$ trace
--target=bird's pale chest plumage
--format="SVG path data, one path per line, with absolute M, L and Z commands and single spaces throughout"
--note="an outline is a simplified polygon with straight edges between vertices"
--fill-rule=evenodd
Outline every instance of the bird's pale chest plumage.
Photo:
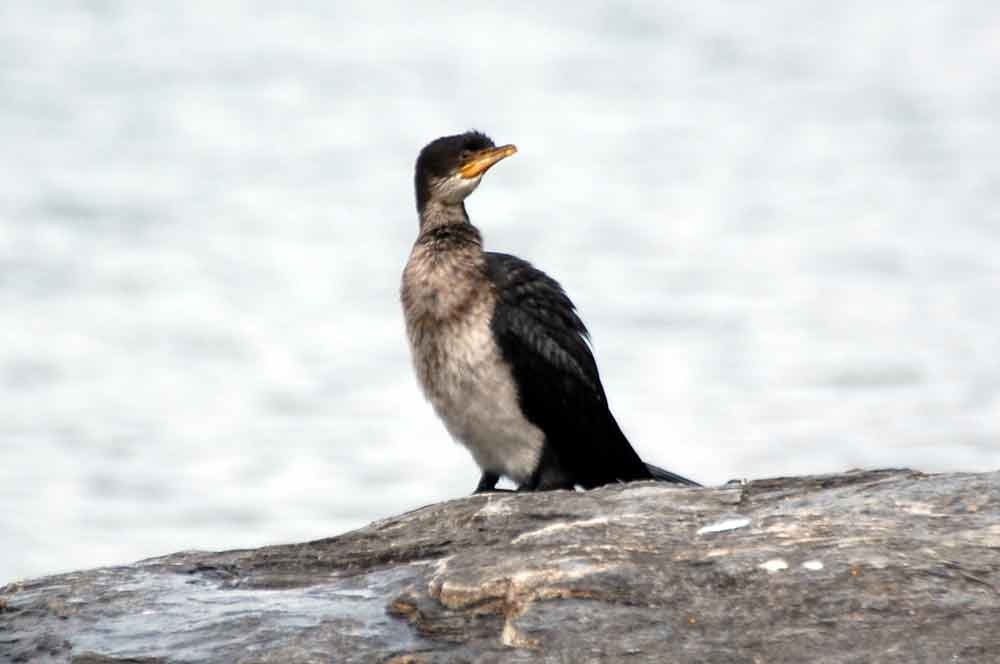
M 484 273 L 482 251 L 434 252 L 418 242 L 403 273 L 402 299 L 412 357 L 418 380 L 425 394 L 453 437 L 467 447 L 483 470 L 505 475 L 517 482 L 525 482 L 538 467 L 544 435 L 538 428 L 525 419 L 518 404 L 517 389 L 508 366 L 503 361 L 491 330 L 490 323 L 496 296 Z

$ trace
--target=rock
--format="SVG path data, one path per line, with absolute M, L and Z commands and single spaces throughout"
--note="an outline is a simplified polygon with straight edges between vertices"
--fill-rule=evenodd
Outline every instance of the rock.
M 430 506 L 333 538 L 306 543 L 218 553 L 183 552 L 130 565 L 72 573 L 12 584 L 0 589 L 0 661 L 90 664 L 193 662 L 391 662 L 398 664 L 477 662 L 997 662 L 1000 647 L 1000 473 L 928 475 L 902 469 L 756 481 L 710 489 L 683 489 L 655 483 L 619 485 L 586 492 L 478 495 Z

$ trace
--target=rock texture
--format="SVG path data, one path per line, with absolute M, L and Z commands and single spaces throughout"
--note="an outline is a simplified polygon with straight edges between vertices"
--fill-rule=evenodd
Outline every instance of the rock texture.
M 308 543 L 220 553 L 185 552 L 121 567 L 87 571 L 10 584 L 0 590 L 0 661 L 92 664 L 174 662 L 393 662 L 397 664 L 432 662 L 1000 662 L 1000 473 L 932 476 L 904 470 L 762 480 L 711 489 L 680 489 L 652 482 L 615 486 L 587 492 L 479 495 L 427 507 L 340 536 Z

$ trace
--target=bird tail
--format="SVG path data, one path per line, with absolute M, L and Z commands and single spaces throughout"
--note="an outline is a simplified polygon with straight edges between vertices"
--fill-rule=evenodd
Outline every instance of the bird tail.
M 652 464 L 646 463 L 645 466 L 655 480 L 669 482 L 694 487 L 702 487 L 700 484 L 670 471 L 659 467 Z

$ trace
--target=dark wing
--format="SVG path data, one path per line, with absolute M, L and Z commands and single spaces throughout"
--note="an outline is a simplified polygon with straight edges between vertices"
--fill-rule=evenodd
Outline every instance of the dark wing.
M 652 479 L 652 475 L 633 449 L 609 411 L 596 364 L 588 342 L 588 333 L 575 308 L 558 283 L 527 262 L 510 255 L 486 252 L 488 274 L 496 288 L 498 298 L 491 325 L 503 357 L 510 365 L 519 390 L 519 401 L 526 418 L 541 429 L 546 437 L 545 451 L 535 484 L 540 488 L 569 487 L 578 484 L 587 488 L 620 480 Z

